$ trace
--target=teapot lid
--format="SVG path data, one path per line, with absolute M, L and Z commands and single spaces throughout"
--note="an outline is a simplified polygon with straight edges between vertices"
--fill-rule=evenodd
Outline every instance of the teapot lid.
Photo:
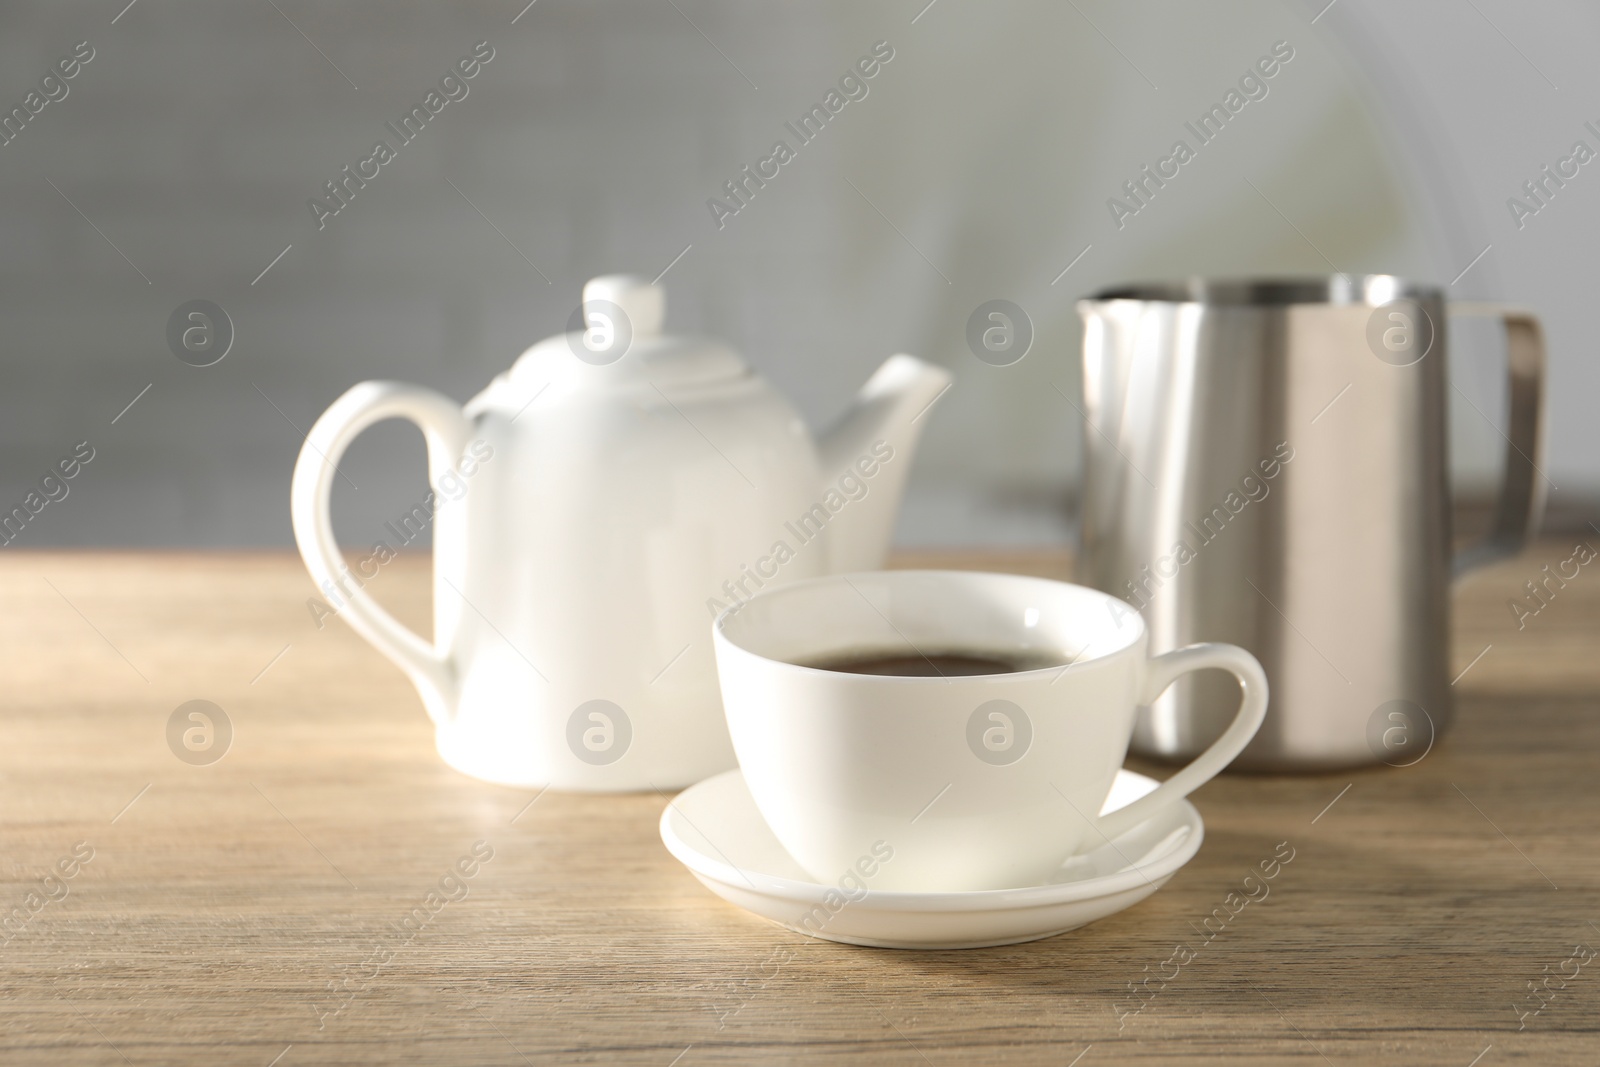
M 569 319 L 567 332 L 544 339 L 527 350 L 511 368 L 507 384 L 516 392 L 539 390 L 560 380 L 578 387 L 638 381 L 661 386 L 703 384 L 748 374 L 744 361 L 726 344 L 706 337 L 663 335 L 665 288 L 641 275 L 617 274 L 592 278 L 582 289 L 582 305 Z

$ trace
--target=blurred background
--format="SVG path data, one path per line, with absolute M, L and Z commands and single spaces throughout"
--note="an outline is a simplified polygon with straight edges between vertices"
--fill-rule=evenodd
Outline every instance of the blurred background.
M 888 353 L 907 350 L 953 369 L 956 384 L 931 417 L 898 534 L 902 545 L 1049 544 L 1072 540 L 1080 445 L 1077 297 L 1112 282 L 1200 274 L 1387 272 L 1433 281 L 1461 299 L 1521 302 L 1544 315 L 1550 353 L 1549 526 L 1576 531 L 1600 514 L 1600 374 L 1591 343 L 1600 167 L 1585 167 L 1532 216 L 1516 219 L 1506 202 L 1581 140 L 1600 151 L 1600 78 L 1592 61 L 1600 9 L 1573 2 L 1300 0 L 1210 3 L 1021 0 L 782 4 L 714 0 L 398 2 L 100 0 L 0 7 L 0 110 L 14 114 L 0 153 L 0 511 L 21 503 L 43 474 L 87 440 L 95 458 L 11 545 L 289 546 L 288 481 L 305 430 L 346 387 L 370 377 L 418 381 L 465 402 L 530 344 L 563 328 L 587 277 L 613 271 L 666 272 L 669 329 L 723 336 L 821 426 Z M 1493 326 L 1453 325 L 1452 447 L 1457 490 L 1468 505 L 1492 491 L 1503 445 L 1502 340 Z M 410 426 L 383 424 L 351 448 L 334 501 L 341 538 L 360 544 L 426 492 L 421 440 Z M 1108 204 L 1280 42 L 1294 53 L 1249 105 L 1135 216 L 1115 221 Z M 855 99 L 735 216 L 718 220 L 706 205 L 745 164 L 753 164 L 881 41 L 893 54 Z M 357 161 L 482 41 L 493 54 L 474 79 L 322 228 L 307 203 Z M 989 299 L 1012 300 L 1030 316 L 1036 339 L 1020 363 L 990 367 L 966 348 L 966 320 Z M 168 317 L 197 298 L 222 306 L 234 326 L 229 354 L 211 367 L 187 366 L 168 349 Z M 40 82 L 76 51 L 93 55 L 65 81 Z

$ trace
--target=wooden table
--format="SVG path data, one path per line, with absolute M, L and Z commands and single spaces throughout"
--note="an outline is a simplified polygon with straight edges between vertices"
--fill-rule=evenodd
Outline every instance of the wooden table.
M 1590 566 L 1520 631 L 1506 602 L 1542 565 L 1571 555 L 1569 539 L 1477 575 L 1459 593 L 1455 655 L 1458 726 L 1417 766 L 1302 777 L 1223 777 L 1195 795 L 1208 827 L 1201 854 L 1146 903 L 1072 934 L 1004 949 L 924 954 L 815 943 L 723 904 L 670 858 L 656 836 L 663 797 L 534 794 L 463 778 L 435 758 L 429 722 L 402 676 L 335 619 L 318 629 L 304 603 L 313 589 L 290 554 L 1 554 L 5 708 L 0 720 L 0 911 L 0 1053 L 9 1064 L 618 1063 L 661 1066 L 748 1062 L 930 1064 L 1276 1063 L 1591 1064 L 1600 1059 L 1600 965 L 1581 960 L 1600 939 L 1600 572 Z M 225 758 L 206 766 L 177 760 L 165 737 L 174 708 L 197 698 L 224 708 L 234 734 Z M 1201 925 L 1283 841 L 1294 852 L 1264 900 L 1244 907 L 1209 941 Z M 412 624 L 427 620 L 427 560 L 395 562 L 371 588 Z M 493 852 L 415 934 L 397 928 L 479 840 Z M 933 562 L 1066 575 L 1065 557 L 987 554 Z M 761 964 L 784 945 L 798 951 L 775 975 Z M 1180 944 L 1194 955 L 1173 977 L 1169 961 Z M 1129 985 L 1160 974 L 1141 1003 Z

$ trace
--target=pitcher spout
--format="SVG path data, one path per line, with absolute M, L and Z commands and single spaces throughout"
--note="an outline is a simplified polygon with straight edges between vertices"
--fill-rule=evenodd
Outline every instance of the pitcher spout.
M 902 353 L 890 357 L 865 384 L 848 410 L 819 442 L 819 456 L 827 490 L 836 488 L 848 503 L 828 523 L 829 565 L 833 573 L 881 568 L 885 560 L 909 470 L 929 410 L 950 386 L 951 376 L 946 370 Z

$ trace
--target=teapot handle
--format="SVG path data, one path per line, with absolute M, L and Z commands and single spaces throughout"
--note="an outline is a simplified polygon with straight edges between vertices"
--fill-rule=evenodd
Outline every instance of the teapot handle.
M 438 724 L 447 720 L 455 704 L 456 668 L 450 654 L 398 622 L 352 577 L 335 540 L 330 517 L 330 497 L 336 467 L 351 442 L 370 425 L 395 416 L 413 421 L 423 432 L 427 448 L 430 486 L 457 462 L 470 437 L 472 425 L 455 402 L 434 390 L 392 381 L 368 381 L 352 387 L 319 418 L 307 436 L 296 463 L 291 486 L 291 520 L 297 544 L 313 581 L 325 590 L 330 582 L 343 594 L 342 614 L 352 628 L 404 671 L 420 691 L 429 714 Z

